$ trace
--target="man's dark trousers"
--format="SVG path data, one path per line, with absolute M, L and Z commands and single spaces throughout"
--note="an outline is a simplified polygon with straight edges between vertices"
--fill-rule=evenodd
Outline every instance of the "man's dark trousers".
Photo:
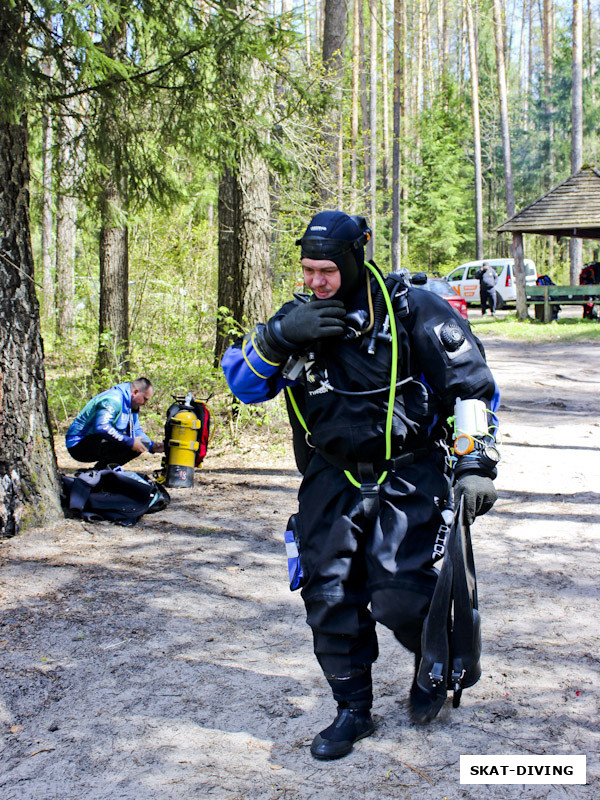
M 393 631 L 397 639 L 412 652 L 419 652 L 422 627 L 437 579 L 433 563 L 439 556 L 440 529 L 444 524 L 440 509 L 449 493 L 449 480 L 445 474 L 443 454 L 437 451 L 396 473 L 390 473 L 380 488 L 379 512 L 375 520 L 366 519 L 359 489 L 352 486 L 342 471 L 330 465 L 318 453 L 312 456 L 300 490 L 297 521 L 300 555 L 305 581 L 302 592 L 307 611 L 307 621 L 313 631 L 315 654 L 339 704 L 367 708 L 371 706 L 372 696 L 370 669 L 378 654 L 375 621 L 380 622 Z
M 488 303 L 492 314 L 495 314 L 497 302 L 496 287 L 480 287 L 481 302 L 482 314 L 485 314 Z
M 96 462 L 94 469 L 104 469 L 110 464 L 124 465 L 135 458 L 140 454 L 128 447 L 101 434 L 90 434 L 82 439 L 79 443 L 68 449 L 69 453 L 75 460 L 83 462 Z

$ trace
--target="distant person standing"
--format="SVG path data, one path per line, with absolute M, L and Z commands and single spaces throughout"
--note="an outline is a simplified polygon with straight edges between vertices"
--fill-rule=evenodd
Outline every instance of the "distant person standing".
M 488 262 L 484 261 L 481 268 L 476 273 L 475 278 L 479 280 L 480 288 L 480 295 L 482 315 L 486 315 L 487 305 L 489 304 L 490 310 L 493 317 L 495 316 L 497 302 L 496 291 L 496 283 L 498 276 L 494 269 L 490 266 Z

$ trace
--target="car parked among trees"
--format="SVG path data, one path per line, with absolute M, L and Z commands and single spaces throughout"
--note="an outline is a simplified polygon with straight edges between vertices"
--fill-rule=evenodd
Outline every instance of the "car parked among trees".
M 457 313 L 465 319 L 468 319 L 467 310 L 467 304 L 464 298 L 459 295 L 453 287 L 449 286 L 446 281 L 440 278 L 430 278 L 423 272 L 412 274 L 411 279 L 412 285 L 432 292 L 444 298 L 454 309 Z
M 480 303 L 480 293 L 479 280 L 475 277 L 484 262 L 488 263 L 498 274 L 498 279 L 496 283 L 497 301 L 497 308 L 501 307 L 516 300 L 516 294 L 514 274 L 514 258 L 493 258 L 468 262 L 457 267 L 443 278 L 469 303 Z M 524 259 L 526 285 L 535 285 L 538 275 L 536 267 L 532 259 Z

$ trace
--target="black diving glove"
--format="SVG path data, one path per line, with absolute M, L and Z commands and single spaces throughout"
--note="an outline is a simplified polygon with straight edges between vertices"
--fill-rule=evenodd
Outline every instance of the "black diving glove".
M 461 497 L 464 497 L 464 512 L 465 522 L 470 526 L 477 516 L 481 516 L 489 511 L 497 500 L 497 493 L 493 481 L 490 477 L 470 472 L 458 476 L 454 485 L 454 496 L 455 506 L 458 507 Z
M 342 336 L 345 331 L 345 325 L 343 321 L 346 311 L 344 304 L 340 300 L 324 299 L 309 302 L 295 307 L 283 317 L 269 320 L 264 331 L 265 338 L 270 345 L 280 351 L 290 353 L 295 352 L 304 346 L 323 338 Z

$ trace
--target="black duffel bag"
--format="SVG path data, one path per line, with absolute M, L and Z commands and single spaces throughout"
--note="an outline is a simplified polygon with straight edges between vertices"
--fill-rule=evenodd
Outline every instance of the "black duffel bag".
M 136 524 L 140 517 L 147 513 L 153 513 L 164 509 L 170 501 L 170 497 L 165 488 L 152 479 L 141 473 L 126 471 L 117 466 L 109 469 L 81 471 L 74 476 L 61 475 L 62 484 L 61 501 L 65 513 L 69 516 L 79 517 L 88 521 L 108 521 L 128 526 Z

